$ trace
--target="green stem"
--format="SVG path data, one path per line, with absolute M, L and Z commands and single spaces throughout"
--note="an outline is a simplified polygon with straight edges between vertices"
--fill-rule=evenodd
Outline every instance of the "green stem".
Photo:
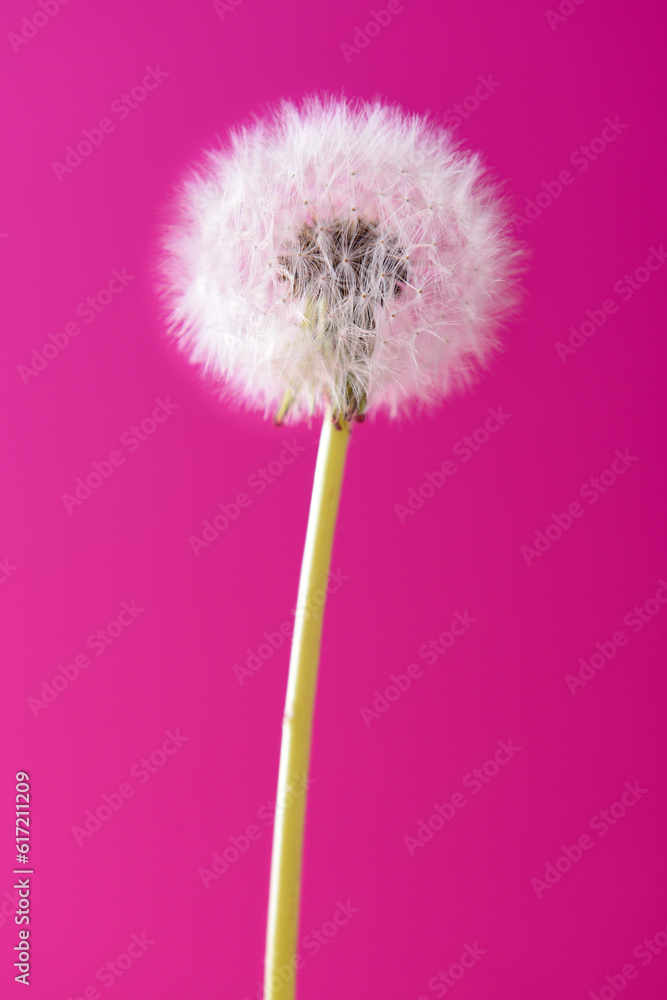
M 333 539 L 350 430 L 348 423 L 341 418 L 341 430 L 335 427 L 330 409 L 325 416 L 320 439 L 299 587 L 283 724 L 272 854 L 265 964 L 264 1000 L 293 1000 L 295 993 L 294 965 L 296 958 L 302 862 L 303 835 L 313 716 L 326 588 L 329 574 Z

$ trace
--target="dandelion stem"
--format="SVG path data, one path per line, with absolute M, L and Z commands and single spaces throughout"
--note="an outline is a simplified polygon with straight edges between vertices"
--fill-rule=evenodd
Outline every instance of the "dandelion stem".
M 271 866 L 264 986 L 264 1000 L 293 1000 L 295 993 L 295 965 L 297 944 L 304 822 L 313 715 L 326 589 L 329 575 L 332 546 L 350 429 L 349 423 L 340 416 L 340 430 L 334 424 L 330 407 L 326 413 L 320 439 L 300 579 L 283 723 Z

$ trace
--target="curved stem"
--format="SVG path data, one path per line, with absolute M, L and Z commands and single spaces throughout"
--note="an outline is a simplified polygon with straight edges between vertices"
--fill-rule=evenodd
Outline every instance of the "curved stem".
M 299 587 L 282 732 L 276 811 L 274 825 L 265 963 L 264 1000 L 293 1000 L 295 992 L 295 972 L 302 860 L 302 850 L 313 714 L 326 589 L 328 580 L 334 532 L 350 430 L 348 423 L 341 418 L 339 430 L 334 423 L 330 409 L 325 416 L 320 439 Z

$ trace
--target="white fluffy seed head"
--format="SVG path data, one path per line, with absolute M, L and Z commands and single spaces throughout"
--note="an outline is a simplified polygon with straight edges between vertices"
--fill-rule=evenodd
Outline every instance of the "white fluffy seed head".
M 396 107 L 313 96 L 297 106 L 285 101 L 271 118 L 234 132 L 228 149 L 208 151 L 202 164 L 186 179 L 179 194 L 177 219 L 165 232 L 161 265 L 162 288 L 173 330 L 194 361 L 221 378 L 225 387 L 249 405 L 274 415 L 279 406 L 290 421 L 333 407 L 335 413 L 348 419 L 385 409 L 392 417 L 438 401 L 471 374 L 475 361 L 484 363 L 497 343 L 497 329 L 516 304 L 519 250 L 509 236 L 505 211 L 496 187 L 486 179 L 478 156 L 462 153 L 450 133 Z

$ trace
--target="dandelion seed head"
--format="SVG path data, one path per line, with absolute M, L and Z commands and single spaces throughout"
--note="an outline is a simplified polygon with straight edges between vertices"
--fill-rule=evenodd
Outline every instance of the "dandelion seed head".
M 247 405 L 273 415 L 289 392 L 288 420 L 299 420 L 329 407 L 348 419 L 383 410 L 393 416 L 436 403 L 470 378 L 476 362 L 484 365 L 499 343 L 498 330 L 516 306 L 520 250 L 509 235 L 502 197 L 484 173 L 479 156 L 462 152 L 452 134 L 425 119 L 385 104 L 312 97 L 297 105 L 284 101 L 271 117 L 232 133 L 227 148 L 211 150 L 184 181 L 177 197 L 177 217 L 165 232 L 161 262 L 162 290 L 172 330 L 192 360 L 220 378 L 223 386 Z

